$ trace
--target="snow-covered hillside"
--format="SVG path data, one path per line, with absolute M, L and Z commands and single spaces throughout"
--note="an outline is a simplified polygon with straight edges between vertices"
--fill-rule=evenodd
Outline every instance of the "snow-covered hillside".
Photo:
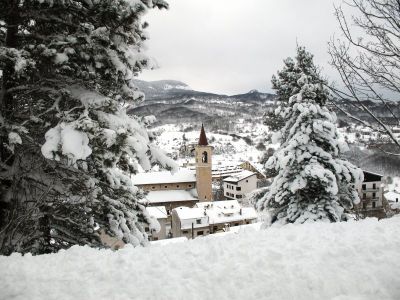
M 217 237 L 211 236 L 180 243 L 164 245 L 152 245 L 146 248 L 126 248 L 116 252 L 76 246 L 69 250 L 50 255 L 37 256 L 13 254 L 9 257 L 0 257 L 0 299 L 86 299 L 255 299 L 350 299 L 400 299 L 400 216 L 380 221 L 369 219 L 357 222 L 339 223 L 319 223 L 299 225 L 290 225 L 258 231 L 249 231 Z
M 262 168 L 259 163 L 264 151 L 256 148 L 259 143 L 264 144 L 265 137 L 268 135 L 268 127 L 262 124 L 252 124 L 243 122 L 243 120 L 238 120 L 232 129 L 233 134 L 225 133 L 218 133 L 207 131 L 208 142 L 213 146 L 213 165 L 228 164 L 237 164 L 245 161 L 249 161 Z M 181 154 L 183 150 L 182 147 L 197 144 L 199 136 L 199 129 L 192 129 L 189 124 L 182 124 L 178 125 L 170 124 L 154 127 L 152 131 L 157 137 L 156 142 L 159 147 L 175 158 L 180 157 L 185 160 Z M 269 144 L 268 147 L 276 148 L 279 145 Z M 186 130 L 190 126 L 190 131 Z

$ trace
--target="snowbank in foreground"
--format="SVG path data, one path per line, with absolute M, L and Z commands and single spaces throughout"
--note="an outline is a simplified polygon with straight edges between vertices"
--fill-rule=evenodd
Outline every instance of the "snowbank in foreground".
M 146 248 L 126 248 L 116 252 L 105 250 L 100 251 L 84 247 L 75 247 L 57 254 L 34 257 L 15 255 L 0 258 L 0 299 L 178 299 L 374 299 L 400 299 L 400 217 L 379 221 L 373 219 L 349 223 L 292 225 L 260 231 L 253 231 L 219 237 L 207 237 L 186 242 L 161 246 L 156 244 Z

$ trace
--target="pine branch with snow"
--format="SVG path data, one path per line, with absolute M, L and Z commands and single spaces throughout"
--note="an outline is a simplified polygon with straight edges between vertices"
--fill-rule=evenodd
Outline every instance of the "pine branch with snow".
M 0 251 L 7 254 L 14 251 L 40 253 L 51 252 L 77 244 L 100 246 L 99 229 L 104 229 L 109 235 L 118 237 L 133 245 L 146 244 L 145 224 L 153 223 L 141 204 L 142 192 L 131 184 L 130 175 L 140 168 L 148 169 L 155 163 L 167 168 L 173 168 L 173 162 L 165 156 L 163 152 L 152 145 L 146 130 L 139 119 L 127 115 L 126 109 L 143 100 L 144 96 L 135 86 L 133 79 L 144 68 L 152 68 L 152 62 L 143 53 L 143 44 L 147 38 L 146 23 L 142 23 L 141 18 L 152 7 L 164 8 L 168 6 L 163 0 L 98 0 L 94 1 L 28 0 L 17 5 L 14 0 L 5 0 L 0 5 L 0 23 L 5 25 L 5 33 L 0 41 L 0 67 L 3 71 L 0 104 L 0 178 L 1 184 L 0 213 L 3 218 L 0 222 Z

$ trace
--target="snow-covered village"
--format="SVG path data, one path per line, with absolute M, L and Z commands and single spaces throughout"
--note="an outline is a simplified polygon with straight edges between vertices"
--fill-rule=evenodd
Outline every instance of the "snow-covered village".
M 400 3 L 396 0 L 252 0 L 0 0 L 0 300 L 260 299 L 314 299 L 355 300 L 400 299 Z

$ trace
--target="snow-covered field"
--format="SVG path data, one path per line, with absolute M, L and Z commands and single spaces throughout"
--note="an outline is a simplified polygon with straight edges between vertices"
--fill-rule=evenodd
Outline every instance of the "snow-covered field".
M 0 299 L 148 299 L 337 299 L 400 299 L 400 217 L 378 221 L 374 219 L 337 224 L 319 223 L 287 226 L 258 231 L 250 231 L 217 237 L 210 236 L 185 242 L 165 245 L 154 245 L 144 248 L 126 248 L 116 252 L 76 246 L 67 251 L 62 251 L 56 254 L 33 257 L 29 255 L 23 257 L 17 254 L 7 257 L 0 257 Z

